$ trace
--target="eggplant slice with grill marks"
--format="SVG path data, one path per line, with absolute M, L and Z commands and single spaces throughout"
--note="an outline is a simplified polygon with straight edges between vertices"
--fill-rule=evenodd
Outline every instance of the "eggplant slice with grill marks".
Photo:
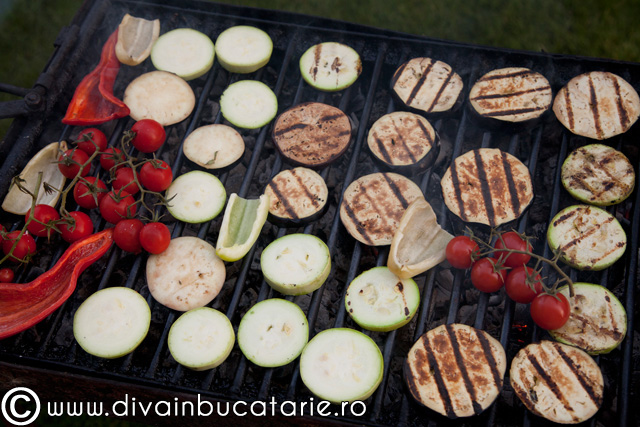
M 440 325 L 422 335 L 410 350 L 404 365 L 404 377 L 412 396 L 419 402 L 433 410 L 450 418 L 467 417 L 479 414 L 494 402 L 502 388 L 507 364 L 505 350 L 497 340 L 485 332 L 463 324 Z
M 418 57 L 407 61 L 398 68 L 392 77 L 391 86 L 396 97 L 402 104 L 411 109 L 425 113 L 441 113 L 454 110 L 459 106 L 462 101 L 461 93 L 463 88 L 463 82 L 460 76 L 452 70 L 450 66 L 444 62 L 424 57 Z
M 439 152 L 439 137 L 427 119 L 419 115 L 408 112 L 393 112 L 380 117 L 371 127 L 367 139 L 369 148 L 376 160 L 387 169 L 401 173 L 420 173 L 428 169 L 435 161 Z
M 518 218 L 533 200 L 533 188 L 530 173 L 526 166 L 514 156 L 498 149 L 481 148 L 466 153 L 455 159 L 442 178 L 441 184 L 445 202 L 451 211 L 464 221 L 481 223 L 494 227 Z
M 583 350 L 560 343 L 544 340 L 539 343 L 530 344 L 519 351 L 512 362 L 510 370 L 510 383 L 516 394 L 528 409 L 535 414 L 557 423 L 574 424 L 582 422 L 592 417 L 602 405 L 604 385 L 601 370 L 594 360 Z
M 626 132 L 636 121 L 640 114 L 640 97 L 634 88 L 624 79 L 612 73 L 594 71 L 577 76 L 570 80 L 556 95 L 553 106 L 553 111 L 560 122 L 570 131 L 575 134 L 598 140 L 606 139 Z
M 340 209 L 340 218 L 348 232 L 357 240 L 367 245 L 373 246 L 390 245 L 403 214 L 411 202 L 424 197 L 421 190 L 414 182 L 403 176 L 395 173 L 374 173 L 362 177 L 351 183 L 344 192 L 343 199 Z
M 347 115 L 338 108 L 318 102 L 310 102 L 297 105 L 283 112 L 276 120 L 273 130 L 273 140 L 277 148 L 284 158 L 294 165 L 312 168 L 321 168 L 335 161 L 348 149 L 352 135 L 352 125 Z
M 298 167 L 293 169 L 282 171 L 275 176 L 265 188 L 265 194 L 270 196 L 269 217 L 270 222 L 285 226 L 298 226 L 318 219 L 326 211 L 328 196 L 328 188 L 323 178 L 316 172 L 308 168 Z

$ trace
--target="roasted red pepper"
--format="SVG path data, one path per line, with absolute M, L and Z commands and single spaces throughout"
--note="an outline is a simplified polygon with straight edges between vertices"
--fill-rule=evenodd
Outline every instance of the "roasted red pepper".
M 113 94 L 113 87 L 120 67 L 120 63 L 115 53 L 118 29 L 116 29 L 111 35 L 103 47 L 100 62 L 92 72 L 85 76 L 78 86 L 70 103 L 65 116 L 61 121 L 65 124 L 78 126 L 95 125 L 129 115 L 129 108 Z
M 113 241 L 113 228 L 89 236 L 70 245 L 55 265 L 30 283 L 18 284 L 0 283 L 0 340 L 23 331 L 38 323 L 54 311 L 68 299 L 75 289 L 78 277 L 86 268 L 102 256 L 110 247 Z

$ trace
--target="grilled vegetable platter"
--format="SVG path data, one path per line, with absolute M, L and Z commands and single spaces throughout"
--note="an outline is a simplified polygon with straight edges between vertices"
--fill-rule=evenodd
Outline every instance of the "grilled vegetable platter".
M 83 366 L 105 358 L 105 370 L 124 371 L 118 360 L 136 358 L 190 388 L 203 382 L 237 393 L 243 380 L 268 382 L 273 375 L 294 375 L 288 392 L 340 404 L 362 400 L 373 422 L 395 424 L 409 412 L 439 423 L 451 417 L 491 423 L 501 410 L 558 423 L 578 423 L 595 417 L 615 392 L 602 381 L 628 341 L 624 282 L 629 280 L 628 260 L 638 241 L 632 234 L 638 153 L 633 138 L 640 105 L 636 91 L 640 77 L 603 72 L 547 74 L 550 70 L 521 54 L 496 62 L 471 65 L 449 56 L 436 43 L 427 56 L 407 48 L 421 39 L 389 40 L 398 49 L 376 57 L 365 36 L 335 40 L 319 29 L 307 40 L 289 39 L 285 48 L 273 29 L 259 21 L 233 22 L 204 31 L 194 20 L 159 20 L 153 10 L 137 6 L 118 16 L 111 10 L 101 52 L 85 60 L 88 74 L 75 76 L 58 120 L 63 138 L 45 144 L 25 162 L 4 197 L 0 283 L 0 345 L 32 340 L 39 330 L 70 314 L 74 321 L 70 331 L 59 328 L 71 345 L 71 365 Z M 257 400 L 284 392 L 268 388 L 244 391 Z

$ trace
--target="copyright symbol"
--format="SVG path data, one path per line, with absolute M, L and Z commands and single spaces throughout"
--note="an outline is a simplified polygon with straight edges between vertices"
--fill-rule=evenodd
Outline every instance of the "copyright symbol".
M 35 420 L 39 416 L 41 405 L 38 396 L 31 389 L 24 387 L 17 387 L 8 391 L 4 396 L 1 403 L 1 411 L 6 420 L 12 424 L 19 426 L 27 425 Z M 16 406 L 19 401 L 23 401 L 27 403 L 35 402 L 35 410 L 24 410 L 20 411 Z

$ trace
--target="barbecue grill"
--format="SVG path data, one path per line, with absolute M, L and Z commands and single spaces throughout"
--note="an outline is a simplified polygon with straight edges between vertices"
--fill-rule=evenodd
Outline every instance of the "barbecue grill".
M 573 77 L 584 72 L 598 70 L 617 73 L 640 91 L 640 64 L 481 47 L 425 38 L 309 16 L 186 0 L 87 0 L 55 42 L 55 52 L 32 90 L 23 92 L 26 100 L 1 107 L 2 116 L 18 115 L 0 148 L 0 196 L 6 194 L 10 180 L 37 150 L 52 141 L 69 140 L 79 130 L 60 124 L 77 84 L 98 62 L 101 47 L 126 13 L 149 19 L 160 18 L 162 32 L 181 27 L 192 27 L 215 39 L 224 29 L 236 25 L 252 25 L 267 31 L 275 45 L 269 65 L 248 76 L 231 75 L 216 63 L 208 74 L 190 82 L 197 97 L 196 110 L 184 121 L 167 128 L 168 140 L 157 155 L 171 165 L 175 176 L 194 168 L 182 155 L 181 143 L 190 132 L 202 125 L 224 122 L 217 105 L 221 93 L 229 83 L 246 78 L 261 80 L 278 95 L 279 111 L 309 100 L 332 104 L 348 114 L 356 126 L 355 137 L 347 154 L 320 172 L 330 189 L 329 208 L 322 218 L 300 229 L 280 228 L 267 223 L 253 249 L 240 261 L 227 264 L 227 279 L 221 293 L 210 305 L 228 315 L 236 329 L 243 314 L 257 301 L 277 296 L 263 280 L 259 264 L 260 251 L 275 238 L 293 232 L 311 233 L 323 239 L 331 250 L 333 268 L 325 285 L 310 295 L 288 298 L 300 305 L 308 316 L 311 335 L 332 327 L 358 328 L 343 309 L 345 288 L 356 275 L 373 266 L 386 264 L 387 249 L 364 246 L 347 234 L 339 219 L 338 208 L 344 188 L 356 178 L 378 170 L 365 145 L 368 128 L 382 115 L 400 108 L 392 99 L 389 87 L 392 75 L 399 65 L 412 57 L 427 56 L 447 62 L 464 79 L 465 95 L 478 77 L 491 70 L 508 66 L 526 66 L 546 76 L 555 92 Z M 313 397 L 300 380 L 298 361 L 281 368 L 261 369 L 245 359 L 236 345 L 230 357 L 217 369 L 197 373 L 183 368 L 170 357 L 166 341 L 170 326 L 179 314 L 155 302 L 147 289 L 144 271 L 146 255 L 126 254 L 115 246 L 81 276 L 77 289 L 65 304 L 37 326 L 0 342 L 0 382 L 3 392 L 17 386 L 31 387 L 44 399 L 58 401 L 116 401 L 128 395 L 139 401 L 207 399 L 214 402 L 310 401 Z M 366 402 L 366 414 L 350 413 L 321 417 L 308 411 L 294 418 L 282 413 L 259 419 L 260 423 L 286 422 L 304 425 L 334 423 L 376 425 L 541 425 L 545 421 L 530 414 L 514 395 L 507 377 L 498 401 L 478 417 L 451 421 L 414 402 L 403 384 L 402 366 L 410 346 L 425 332 L 443 323 L 461 322 L 483 329 L 499 340 L 505 348 L 509 362 L 521 347 L 548 336 L 533 324 L 525 307 L 511 302 L 503 292 L 482 295 L 471 286 L 465 273 L 441 265 L 416 278 L 422 297 L 420 311 L 408 325 L 390 333 L 369 333 L 384 355 L 384 378 L 378 390 Z M 537 237 L 533 250 L 550 258 L 545 239 L 547 224 L 560 209 L 575 203 L 560 182 L 559 167 L 569 152 L 589 140 L 568 133 L 551 113 L 534 127 L 486 129 L 472 121 L 465 107 L 431 120 L 443 144 L 437 162 L 425 173 L 413 178 L 434 208 L 440 223 L 453 234 L 461 233 L 465 227 L 443 204 L 439 179 L 453 159 L 468 150 L 481 147 L 501 148 L 524 161 L 533 176 L 535 196 L 532 206 L 510 227 Z M 640 221 L 640 193 L 636 190 L 627 201 L 607 209 L 621 221 L 630 242 L 623 258 L 603 272 L 580 272 L 566 268 L 573 280 L 599 283 L 617 294 L 628 314 L 628 336 L 617 350 L 596 358 L 606 380 L 602 409 L 587 423 L 591 425 L 633 425 L 640 405 L 639 388 L 640 350 L 635 349 L 634 316 Z M 128 286 L 142 293 L 152 308 L 152 324 L 146 340 L 130 355 L 114 360 L 97 359 L 80 349 L 73 338 L 72 318 L 80 303 L 97 290 L 110 286 Z M 337 93 L 318 92 L 302 81 L 297 61 L 307 48 L 322 41 L 341 41 L 361 53 L 363 73 L 352 87 Z M 240 165 L 218 175 L 228 191 L 250 198 L 258 197 L 272 176 L 288 167 L 270 141 L 270 125 L 260 129 L 242 131 L 247 148 Z M 215 245 L 221 218 L 199 225 L 180 223 L 166 216 L 173 237 L 195 234 Z M 44 245 L 34 264 L 16 278 L 25 282 L 51 267 L 64 251 L 65 244 Z M 640 168 L 637 140 L 640 132 L 637 124 L 627 133 L 605 141 L 628 156 L 637 172 Z M 120 97 L 133 77 L 154 69 L 149 60 L 136 67 L 121 66 L 113 92 Z M 134 121 L 127 117 L 101 126 L 113 146 Z M 10 228 L 20 228 L 22 219 L 5 214 L 1 222 Z M 143 422 L 165 423 L 173 418 L 144 418 L 140 412 L 128 415 Z M 95 212 L 91 213 L 97 231 L 108 226 Z M 488 235 L 486 226 L 471 225 L 476 233 Z M 203 417 L 193 422 L 211 423 L 212 417 Z

